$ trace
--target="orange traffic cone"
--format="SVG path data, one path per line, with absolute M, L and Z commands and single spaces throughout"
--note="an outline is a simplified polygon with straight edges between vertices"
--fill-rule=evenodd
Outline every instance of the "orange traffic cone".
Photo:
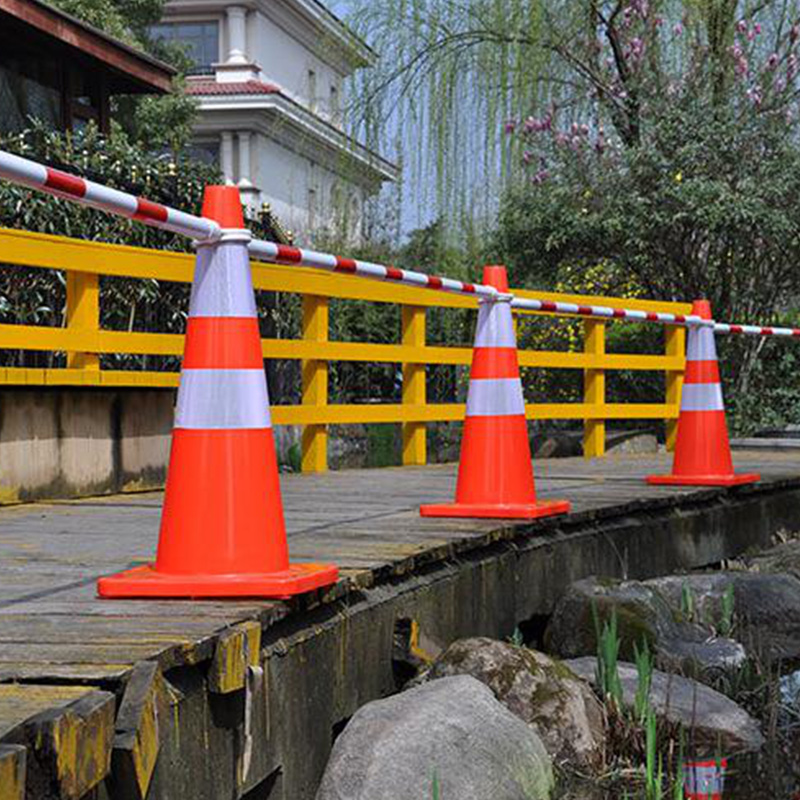
M 688 333 L 687 357 L 672 474 L 665 476 L 648 476 L 647 481 L 652 484 L 695 485 L 704 486 L 729 486 L 753 482 L 761 479 L 757 473 L 735 475 L 731 456 L 717 358 L 714 332 L 710 327 L 690 326 Z M 693 303 L 692 314 L 705 319 L 712 319 L 709 301 L 699 300 Z
M 522 390 L 519 374 L 516 344 L 509 297 L 481 301 L 479 311 L 467 401 L 455 502 L 451 504 L 421 506 L 421 516 L 434 517 L 536 518 L 569 512 L 570 504 L 565 501 L 537 502 Z M 502 293 L 508 293 L 506 270 L 501 266 L 487 266 L 484 270 L 483 283 L 496 287 Z
M 156 564 L 141 566 L 98 581 L 98 594 L 103 597 L 204 597 L 249 596 L 284 598 L 336 582 L 338 575 L 336 566 L 313 564 L 289 564 L 275 449 L 247 246 L 250 236 L 244 225 L 238 189 L 213 185 L 205 190 L 203 215 L 216 220 L 224 229 L 221 241 L 199 244 L 191 300 Z
M 727 759 L 687 762 L 684 766 L 684 794 L 685 800 L 722 800 L 724 785 L 724 777 L 727 766 Z

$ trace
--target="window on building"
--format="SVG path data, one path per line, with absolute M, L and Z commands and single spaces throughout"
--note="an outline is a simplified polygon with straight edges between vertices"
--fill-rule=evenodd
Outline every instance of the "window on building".
M 307 79 L 309 105 L 312 110 L 315 110 L 317 105 L 317 89 L 316 72 L 313 70 L 308 70 Z
M 316 228 L 318 219 L 317 206 L 317 192 L 315 188 L 308 188 L 308 221 L 309 227 L 312 231 Z
M 153 41 L 161 41 L 183 45 L 186 54 L 195 66 L 190 72 L 199 73 L 206 73 L 211 71 L 211 66 L 219 61 L 219 25 L 215 20 L 206 22 L 166 23 L 150 26 L 150 36 Z
M 193 159 L 201 161 L 207 165 L 218 167 L 220 163 L 220 145 L 219 141 L 206 141 L 204 142 L 193 142 L 187 149 L 189 154 Z
M 332 119 L 338 123 L 340 120 L 341 114 L 339 92 L 338 86 L 334 85 L 330 85 L 329 108 L 329 112 Z

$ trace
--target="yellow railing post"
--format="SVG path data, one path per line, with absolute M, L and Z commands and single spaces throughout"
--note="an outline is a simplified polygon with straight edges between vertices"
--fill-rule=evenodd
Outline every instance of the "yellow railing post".
M 426 448 L 426 422 L 403 422 L 402 426 L 403 442 L 403 465 L 424 465 L 427 459 Z M 426 405 L 426 365 L 422 363 L 405 363 L 403 367 L 402 401 L 404 405 L 422 406 Z M 426 312 L 424 307 L 403 305 L 402 310 L 402 342 L 403 346 L 422 347 L 426 346 Z
M 304 340 L 319 343 L 328 341 L 329 333 L 329 298 L 317 295 L 304 295 L 302 303 L 302 335 Z M 328 405 L 328 361 L 314 359 L 302 361 L 302 405 L 320 408 Z M 302 472 L 325 472 L 328 467 L 327 453 L 328 433 L 327 424 L 308 424 L 304 426 L 302 437 Z
M 584 456 L 588 458 L 603 456 L 605 451 L 606 419 L 584 419 L 584 440 L 583 444 Z M 584 403 L 590 405 L 605 405 L 605 370 L 601 368 L 586 368 L 584 372 Z M 591 355 L 598 356 L 605 356 L 605 332 L 606 326 L 604 321 L 588 319 L 583 321 L 584 333 L 584 352 Z
M 99 278 L 97 274 L 68 271 L 66 275 L 66 322 L 68 331 L 81 332 L 98 332 L 100 323 L 99 292 Z M 98 354 L 77 351 L 67 351 L 67 368 L 100 371 L 100 362 Z
M 685 343 L 686 337 L 685 328 L 679 326 L 665 326 L 665 356 L 683 356 L 685 352 Z M 666 385 L 665 402 L 670 405 L 679 405 L 681 400 L 683 373 L 672 371 L 666 371 Z M 678 419 L 667 419 L 666 424 L 666 446 L 669 451 L 673 451 L 676 444 Z

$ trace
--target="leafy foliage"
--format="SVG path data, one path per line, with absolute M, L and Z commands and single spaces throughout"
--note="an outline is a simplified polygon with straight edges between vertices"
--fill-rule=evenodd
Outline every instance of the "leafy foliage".
M 485 199 L 499 172 L 512 179 L 524 147 L 501 141 L 502 126 L 531 130 L 559 113 L 591 130 L 603 143 L 636 146 L 648 128 L 652 104 L 681 92 L 702 96 L 717 106 L 727 101 L 734 86 L 762 110 L 795 109 L 798 65 L 795 49 L 799 32 L 794 4 L 773 0 L 755 4 L 742 0 L 441 0 L 386 0 L 382 3 L 352 0 L 349 20 L 384 56 L 377 69 L 363 72 L 357 97 L 361 123 L 369 131 L 377 132 L 389 117 L 397 123 L 385 130 L 389 139 L 397 136 L 411 157 L 415 194 L 429 190 L 447 207 L 454 200 L 469 208 Z
M 491 252 L 511 266 L 515 283 L 551 287 L 560 281 L 566 268 L 587 272 L 602 263 L 654 298 L 687 300 L 708 297 L 717 318 L 770 324 L 793 310 L 800 287 L 796 265 L 800 251 L 800 149 L 798 145 L 798 93 L 800 77 L 800 21 L 796 4 L 775 0 L 754 4 L 740 0 L 462 0 L 390 0 L 359 11 L 355 19 L 387 55 L 382 72 L 366 78 L 360 94 L 366 122 L 394 114 L 420 183 L 430 182 L 441 205 L 457 221 L 460 207 L 489 209 L 499 174 L 505 186 Z M 780 412 L 767 409 L 758 379 L 773 368 L 762 363 L 766 344 L 750 338 L 725 340 L 720 352 L 738 429 L 755 428 L 773 419 L 793 420 L 800 387 L 784 378 L 773 387 Z
M 619 659 L 620 639 L 618 635 L 618 622 L 615 608 L 608 618 L 603 620 L 602 630 L 597 609 L 593 604 L 592 610 L 597 643 L 596 684 L 603 700 L 618 711 L 623 708 L 623 692 L 618 667 Z
M 92 127 L 78 136 L 60 134 L 36 125 L 33 129 L 1 141 L 0 148 L 77 173 L 102 183 L 194 213 L 200 212 L 204 185 L 220 180 L 216 170 L 187 158 L 155 155 L 130 142 L 120 131 L 104 138 Z M 95 241 L 189 252 L 189 240 L 136 222 L 78 206 L 71 202 L 3 182 L 0 186 L 0 226 Z M 155 281 L 101 277 L 101 325 L 108 329 L 159 332 L 182 332 L 188 304 L 188 285 Z M 3 322 L 57 326 L 64 325 L 65 277 L 57 271 L 14 267 L 0 271 L 0 318 Z M 4 364 L 18 366 L 61 366 L 61 355 L 3 351 Z M 149 360 L 145 357 L 112 356 L 104 359 L 107 366 L 123 367 L 127 365 L 152 369 L 177 367 L 174 359 Z

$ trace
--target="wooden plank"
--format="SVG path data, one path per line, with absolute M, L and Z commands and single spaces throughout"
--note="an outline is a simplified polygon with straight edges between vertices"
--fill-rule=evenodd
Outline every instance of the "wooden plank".
M 160 670 L 156 663 L 143 661 L 135 666 L 126 684 L 116 721 L 111 764 L 111 777 L 114 788 L 114 796 L 122 800 L 145 800 L 149 789 L 160 747 L 159 722 L 159 706 L 163 715 L 165 709 L 164 688 Z
M 19 745 L 0 745 L 0 800 L 25 800 L 25 786 L 26 748 Z
M 124 679 L 133 668 L 134 664 L 105 664 L 87 663 L 73 664 L 69 663 L 59 664 L 53 664 L 45 661 L 41 662 L 21 661 L 19 662 L 0 662 L 0 683 L 37 680 L 60 681 L 69 685 L 79 684 L 83 685 L 100 682 L 111 682 Z
M 36 685 L 0 685 L 0 741 L 7 741 L 11 733 L 27 720 L 44 711 L 55 708 L 62 708 L 77 700 L 90 694 L 97 687 L 52 686 Z
M 137 660 L 163 655 L 168 656 L 170 651 L 177 648 L 153 645 L 125 644 L 121 645 L 109 644 L 43 644 L 35 643 L 0 643 L 0 670 L 5 663 L 64 664 L 79 664 L 130 665 Z
M 23 685 L 0 685 L 0 741 L 26 746 L 36 764 L 35 785 L 55 787 L 58 796 L 67 800 L 79 800 L 106 778 L 110 770 L 111 753 L 114 729 L 115 698 L 112 693 L 85 687 Z
M 226 694 L 244 689 L 246 681 L 248 667 L 255 667 L 259 665 L 261 646 L 261 625 L 256 622 L 245 622 L 232 627 L 218 637 L 208 676 L 210 691 L 217 694 Z

